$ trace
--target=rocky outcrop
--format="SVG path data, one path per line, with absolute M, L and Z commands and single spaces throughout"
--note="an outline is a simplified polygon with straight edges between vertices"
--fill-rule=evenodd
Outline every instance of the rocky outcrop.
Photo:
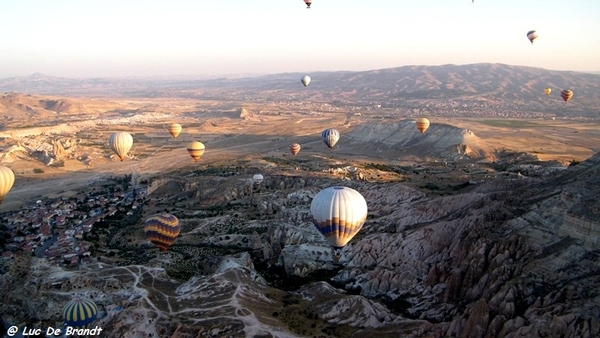
M 371 148 L 377 152 L 400 152 L 404 154 L 413 154 L 421 156 L 429 156 L 445 158 L 452 160 L 459 160 L 463 158 L 495 160 L 494 148 L 487 144 L 468 129 L 464 129 L 441 123 L 432 123 L 425 133 L 421 133 L 416 129 L 414 120 L 406 120 L 399 123 L 388 123 L 384 124 L 366 123 L 359 126 L 346 135 L 348 142 L 357 146 Z

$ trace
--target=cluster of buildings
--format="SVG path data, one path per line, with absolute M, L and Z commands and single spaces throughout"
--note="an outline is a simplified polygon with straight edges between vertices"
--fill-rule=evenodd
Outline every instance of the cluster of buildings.
M 3 249 L 2 257 L 11 259 L 16 254 L 26 252 L 41 258 L 43 257 L 58 265 L 73 266 L 85 262 L 91 261 L 91 250 L 92 244 L 84 239 L 85 234 L 91 231 L 95 223 L 114 216 L 118 213 L 132 213 L 132 209 L 140 208 L 145 196 L 145 190 L 134 192 L 107 190 L 105 191 L 94 191 L 84 194 L 80 197 L 63 197 L 55 199 L 41 199 L 18 210 L 4 213 L 2 217 L 8 229 L 9 238 Z

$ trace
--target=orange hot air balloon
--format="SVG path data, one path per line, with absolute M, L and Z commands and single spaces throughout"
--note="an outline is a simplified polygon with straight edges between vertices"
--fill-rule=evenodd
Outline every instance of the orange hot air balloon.
M 422 133 L 424 133 L 428 128 L 430 124 L 429 120 L 426 118 L 420 118 L 416 120 L 416 126 L 418 130 Z
M 566 89 L 561 91 L 561 96 L 564 101 L 567 102 L 573 97 L 573 91 L 568 89 Z
M 180 134 L 182 130 L 182 126 L 181 125 L 177 123 L 174 123 L 170 125 L 168 130 L 171 135 L 174 137 L 172 138 L 177 138 L 179 134 Z
M 175 241 L 180 232 L 180 227 L 178 219 L 173 215 L 166 213 L 153 215 L 144 222 L 144 232 L 149 240 L 158 247 L 160 251 L 167 251 L 168 247 Z
M 295 143 L 291 144 L 289 148 L 290 148 L 290 152 L 294 155 L 298 154 L 301 149 L 301 147 L 298 143 Z
M 187 150 L 189 154 L 194 160 L 196 162 L 198 162 L 200 158 L 204 153 L 205 152 L 205 148 L 204 144 L 198 141 L 193 141 L 187 146 Z

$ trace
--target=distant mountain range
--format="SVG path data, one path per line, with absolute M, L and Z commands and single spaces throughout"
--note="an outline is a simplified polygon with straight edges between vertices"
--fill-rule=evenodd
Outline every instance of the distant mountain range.
M 484 63 L 482 64 L 429 66 L 408 66 L 377 70 L 353 72 L 349 71 L 319 72 L 309 74 L 287 73 L 239 78 L 195 79 L 191 77 L 129 78 L 88 78 L 82 79 L 57 77 L 36 73 L 29 76 L 0 79 L 0 91 L 5 92 L 70 96 L 153 97 L 182 97 L 244 100 L 249 98 L 270 100 L 297 99 L 328 102 L 335 100 L 369 103 L 404 102 L 418 100 L 420 104 L 442 100 L 460 100 L 527 105 L 548 102 L 543 92 L 544 87 L 552 88 L 553 105 L 560 99 L 559 93 L 563 89 L 572 89 L 575 94 L 570 104 L 588 108 L 600 106 L 600 74 L 548 70 L 540 68 Z M 304 75 L 311 75 L 312 81 L 308 87 L 303 87 L 299 79 Z

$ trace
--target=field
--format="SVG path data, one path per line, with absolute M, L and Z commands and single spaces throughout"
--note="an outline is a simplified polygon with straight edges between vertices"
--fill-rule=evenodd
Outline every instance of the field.
M 342 162 L 346 164 L 375 163 L 398 165 L 432 164 L 445 153 L 423 156 L 427 151 L 407 150 L 400 146 L 370 140 L 388 132 L 392 137 L 395 132 L 383 129 L 378 134 L 366 135 L 352 133 L 357 127 L 371 125 L 384 127 L 407 119 L 380 116 L 375 114 L 351 114 L 340 108 L 297 110 L 296 105 L 250 104 L 237 105 L 232 102 L 153 99 L 116 99 L 102 100 L 76 99 L 77 104 L 93 113 L 63 114 L 56 116 L 53 126 L 45 119 L 44 126 L 17 128 L 17 124 L 8 125 L 3 133 L 5 149 L 18 144 L 30 144 L 29 149 L 45 146 L 50 150 L 54 141 L 78 140 L 77 145 L 68 149 L 60 160 L 49 166 L 22 152 L 6 153 L 2 161 L 17 173 L 15 185 L 1 208 L 7 210 L 18 208 L 26 201 L 43 196 L 72 196 L 73 190 L 103 176 L 139 173 L 144 179 L 176 171 L 180 175 L 209 165 L 220 166 L 242 161 L 258 168 L 266 165 L 261 159 L 266 157 L 307 164 L 327 169 L 328 163 Z M 566 165 L 572 160 L 581 161 L 600 150 L 600 122 L 559 119 L 487 119 L 447 118 L 431 116 L 430 137 L 435 137 L 435 127 L 454 128 L 437 132 L 448 133 L 468 129 L 478 137 L 477 142 L 491 152 L 506 150 L 533 154 L 543 161 L 558 161 Z M 125 161 L 119 162 L 105 143 L 109 135 L 117 131 L 127 131 L 133 135 L 134 145 Z M 329 151 L 320 138 L 320 131 L 330 127 L 338 129 L 342 136 L 334 151 Z M 187 144 L 195 140 L 203 141 L 207 150 L 199 162 L 195 164 L 186 152 Z M 183 126 L 182 134 L 175 140 L 165 130 L 175 120 Z M 301 153 L 293 158 L 288 150 L 289 144 L 295 142 L 302 144 Z M 90 165 L 78 159 L 82 156 L 93 159 Z

